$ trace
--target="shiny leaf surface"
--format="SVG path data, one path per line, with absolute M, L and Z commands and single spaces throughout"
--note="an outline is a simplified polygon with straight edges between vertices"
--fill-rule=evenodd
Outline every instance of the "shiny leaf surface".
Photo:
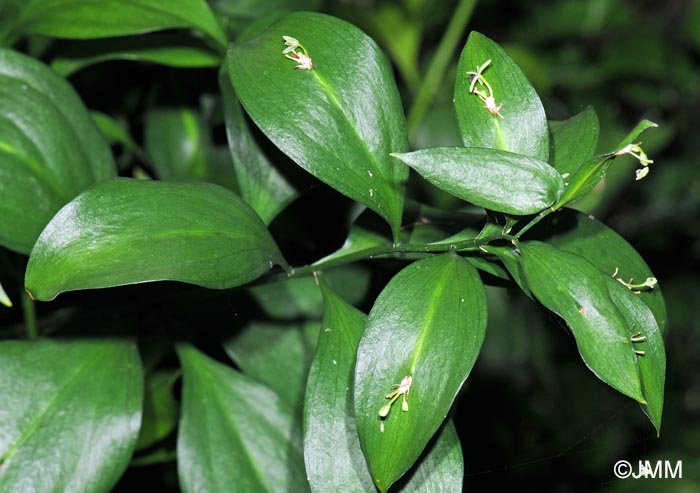
M 571 210 L 563 210 L 552 216 L 544 228 L 538 231 L 545 242 L 563 250 L 575 253 L 585 258 L 603 272 L 611 277 L 615 274 L 616 278 L 626 282 L 641 283 L 654 275 L 645 261 L 639 254 L 623 237 L 594 217 Z M 665 302 L 660 286 L 656 285 L 653 289 L 643 289 L 637 296 L 647 304 L 654 314 L 659 328 L 663 334 L 665 330 L 667 316 Z
M 200 492 L 229 491 L 234 485 L 238 491 L 272 492 L 304 492 L 309 490 L 305 474 L 299 431 L 294 424 L 292 408 L 272 391 L 229 367 L 217 362 L 190 346 L 183 345 L 177 349 L 183 368 L 183 395 L 178 446 L 178 467 L 181 487 L 185 493 Z
M 233 44 L 228 53 L 228 69 L 236 93 L 247 112 L 269 139 L 303 168 L 342 193 L 374 210 L 389 222 L 397 239 L 403 205 L 403 185 L 409 172 L 406 167 L 388 155 L 392 152 L 401 152 L 407 149 L 406 123 L 398 92 L 388 62 L 376 43 L 355 27 L 336 18 L 314 13 L 293 13 L 273 23 L 259 36 L 245 42 Z M 300 41 L 314 66 L 309 70 L 299 70 L 296 62 L 285 57 L 283 35 Z
M 45 340 L 30 342 L 7 341 L 0 343 L 0 392 L 3 396 L 2 415 L 0 422 L 0 490 L 8 492 L 30 492 L 61 493 L 72 491 L 109 492 L 127 467 L 136 442 L 141 420 L 143 377 L 137 348 L 133 342 L 118 340 L 85 340 Z
M 521 215 L 535 213 L 553 204 L 558 198 L 564 186 L 561 176 L 547 163 L 530 157 L 492 149 L 469 147 L 448 147 L 427 149 L 408 153 L 392 155 L 407 164 L 436 186 L 468 202 L 491 210 Z
M 465 146 L 498 149 L 529 156 L 548 162 L 549 140 L 547 123 L 543 107 L 538 95 L 520 69 L 498 44 L 478 32 L 472 32 L 460 57 L 457 72 L 454 95 L 455 110 Z M 478 72 L 477 67 L 482 66 L 489 59 L 492 63 L 482 72 L 482 76 L 491 87 L 496 105 L 503 105 L 500 111 L 502 119 L 485 108 L 485 103 L 474 93 L 470 93 L 471 72 Z M 476 89 L 488 92 L 485 86 L 477 84 Z
M 0 196 L 0 214 L 4 218 L 0 227 L 0 244 L 23 254 L 28 254 L 45 225 L 60 208 L 92 184 L 115 175 L 115 166 L 108 147 L 73 88 L 42 63 L 14 51 L 0 49 Z
M 232 287 L 250 282 L 284 260 L 260 218 L 237 196 L 224 188 L 204 183 L 168 183 L 119 178 L 104 182 L 88 190 L 61 210 L 42 233 L 31 254 L 25 278 L 25 287 L 36 299 L 51 300 L 59 293 L 72 290 L 98 288 L 160 280 L 174 280 L 216 289 Z
M 379 295 L 369 316 L 368 323 L 358 349 L 355 371 L 355 411 L 360 441 L 375 483 L 381 491 L 385 491 L 412 466 L 445 418 L 459 389 L 468 376 L 480 350 L 486 327 L 486 303 L 484 289 L 475 268 L 458 256 L 449 254 L 429 258 L 411 264 L 394 277 Z M 404 405 L 404 396 L 398 395 L 384 419 L 380 418 L 380 410 L 387 411 L 390 400 L 386 397 L 402 383 L 408 385 L 409 396 Z
M 322 287 L 326 309 L 316 352 L 307 383 L 304 411 L 304 448 L 306 467 L 312 491 L 316 492 L 341 491 L 351 493 L 359 493 L 374 490 L 373 481 L 361 450 L 352 407 L 353 377 L 356 351 L 365 326 L 366 316 L 345 302 L 322 282 Z M 416 467 L 396 491 L 404 493 L 413 492 L 452 492 L 461 490 L 463 471 L 463 463 L 460 444 L 452 422 L 448 422 L 438 433 L 435 442 L 430 444 Z
M 585 363 L 599 378 L 619 391 L 641 403 L 646 403 L 641 388 L 637 354 L 629 339 L 634 331 L 611 298 L 602 272 L 581 256 L 560 250 L 540 242 L 529 242 L 520 244 L 524 272 L 527 283 L 535 297 L 546 307 L 564 319 L 575 337 L 579 352 Z

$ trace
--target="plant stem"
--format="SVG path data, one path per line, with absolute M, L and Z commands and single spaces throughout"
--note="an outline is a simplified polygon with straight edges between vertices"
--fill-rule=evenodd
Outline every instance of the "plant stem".
M 513 238 L 516 242 L 521 236 L 547 216 L 556 210 L 552 208 L 548 208 L 542 211 L 527 224 L 521 229 L 518 232 Z
M 347 254 L 347 255 L 331 258 L 327 260 L 321 260 L 313 264 L 297 268 L 293 268 L 288 272 L 287 277 L 291 278 L 296 277 L 302 277 L 337 266 L 365 259 L 370 259 L 375 257 L 406 253 L 437 253 L 453 251 L 478 251 L 474 238 L 450 243 L 430 244 L 400 244 L 398 245 L 386 244 L 368 248 Z
M 408 128 L 409 136 L 412 137 L 428 110 L 436 91 L 451 60 L 456 47 L 464 32 L 478 0 L 460 0 L 426 72 L 425 76 L 419 88 L 415 99 L 408 115 Z
M 22 307 L 28 339 L 32 340 L 37 339 L 39 334 L 38 331 L 35 303 L 24 290 L 22 293 Z

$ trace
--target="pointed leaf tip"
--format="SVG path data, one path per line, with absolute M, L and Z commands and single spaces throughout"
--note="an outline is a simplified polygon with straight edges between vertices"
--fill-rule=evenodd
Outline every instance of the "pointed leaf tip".
M 403 191 L 409 168 L 391 159 L 388 153 L 408 149 L 406 123 L 397 87 L 386 58 L 374 41 L 353 25 L 327 15 L 307 12 L 296 12 L 277 20 L 259 36 L 245 42 L 234 43 L 228 52 L 228 71 L 239 99 L 254 122 L 272 142 L 304 169 L 340 192 L 372 209 L 389 222 L 397 239 L 403 208 Z M 294 65 L 282 53 L 284 47 L 283 36 L 292 36 L 302 44 L 313 62 L 313 70 L 295 70 Z M 349 59 L 349 54 L 358 54 L 359 66 Z

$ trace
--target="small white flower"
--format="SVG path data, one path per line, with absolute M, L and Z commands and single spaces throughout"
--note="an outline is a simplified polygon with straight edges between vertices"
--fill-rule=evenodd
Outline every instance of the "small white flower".
M 484 108 L 488 110 L 491 115 L 496 115 L 503 119 L 505 119 L 499 110 L 503 107 L 503 103 L 497 105 L 494 96 L 492 87 L 484 77 L 483 73 L 490 65 L 492 61 L 489 59 L 485 62 L 477 67 L 476 71 L 468 72 L 470 85 L 469 88 L 469 92 L 476 95 L 485 103 Z M 478 88 L 477 85 L 485 87 L 487 91 Z
M 636 175 L 636 182 L 647 176 L 649 172 L 648 166 L 654 162 L 653 160 L 649 159 L 645 152 L 641 149 L 641 142 L 634 144 L 629 144 L 615 152 L 615 156 L 629 155 L 634 157 L 643 167 L 635 171 Z
M 282 36 L 286 47 L 282 53 L 287 58 L 294 61 L 298 64 L 295 68 L 302 70 L 313 70 L 313 63 L 311 58 L 306 50 L 297 39 L 290 36 Z

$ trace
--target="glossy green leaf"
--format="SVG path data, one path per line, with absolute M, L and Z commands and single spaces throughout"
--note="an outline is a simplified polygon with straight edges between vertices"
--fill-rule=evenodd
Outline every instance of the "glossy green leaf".
M 301 408 L 306 380 L 318 337 L 319 329 L 319 322 L 286 323 L 252 322 L 231 338 L 224 342 L 224 349 L 246 375 L 265 385 L 274 391 L 295 410 Z
M 174 397 L 173 390 L 174 385 L 180 376 L 178 372 L 159 370 L 147 375 L 144 396 L 143 417 L 141 427 L 136 445 L 136 451 L 152 446 L 165 438 L 174 430 L 177 425 L 179 413 L 178 404 Z
M 398 92 L 387 60 L 376 44 L 357 28 L 341 20 L 326 15 L 310 13 L 293 13 L 272 24 L 259 36 L 246 42 L 233 44 L 228 55 L 229 74 L 239 99 L 250 116 L 272 142 L 307 171 L 349 197 L 370 207 L 389 222 L 397 239 L 403 205 L 403 185 L 408 175 L 408 169 L 388 155 L 392 152 L 401 152 L 407 149 L 406 123 Z M 294 37 L 304 46 L 313 64 L 312 70 L 298 70 L 296 62 L 285 57 L 283 36 Z M 359 63 L 352 56 L 361 56 Z
M 119 178 L 103 182 L 83 193 L 59 212 L 43 232 L 31 254 L 25 278 L 25 287 L 36 299 L 51 300 L 59 293 L 73 290 L 98 288 L 160 280 L 174 280 L 216 289 L 221 289 L 241 285 L 258 277 L 283 260 L 277 247 L 259 217 L 236 194 L 215 185 L 200 183 L 168 183 Z
M 192 347 L 183 345 L 177 349 L 183 368 L 183 385 L 182 408 L 178 441 L 178 467 L 181 487 L 184 493 L 229 491 L 234 487 L 237 491 L 266 492 L 304 492 L 309 490 L 304 470 L 301 439 L 294 423 L 292 408 L 272 391 L 233 369 L 211 359 Z
M 580 166 L 591 159 L 594 155 L 597 149 L 600 127 L 597 115 L 594 109 L 590 106 L 580 113 L 565 121 L 549 121 L 550 137 L 550 161 L 560 174 L 566 177 L 570 176 L 578 170 Z
M 348 304 L 322 282 L 325 310 L 317 347 L 309 373 L 304 404 L 304 452 L 307 474 L 313 492 L 341 491 L 352 492 L 372 491 L 374 487 L 361 451 L 352 406 L 353 372 L 357 348 L 366 323 L 366 315 Z
M 640 297 L 611 278 L 606 278 L 611 298 L 624 317 L 631 334 L 630 338 L 640 342 L 632 342 L 634 349 L 641 352 L 637 357 L 642 391 L 646 404 L 642 404 L 642 408 L 653 424 L 657 431 L 657 436 L 660 432 L 664 400 L 664 390 L 666 366 L 665 350 L 662 335 L 653 313 Z
M 425 259 L 409 265 L 393 278 L 379 295 L 369 316 L 368 323 L 357 352 L 354 399 L 358 433 L 374 482 L 384 492 L 412 466 L 447 415 L 454 399 L 471 370 L 481 347 L 486 327 L 486 300 L 483 286 L 474 267 L 457 255 L 449 254 Z M 380 410 L 390 402 L 385 396 L 394 391 L 400 382 L 406 382 L 406 377 L 412 377 L 407 401 L 409 411 L 404 411 L 402 397 L 398 397 L 384 420 L 379 417 Z
M 24 9 L 19 21 L 21 28 L 24 32 L 61 38 L 78 39 L 90 39 L 135 34 L 174 28 L 197 29 L 223 48 L 227 42 L 226 37 L 213 14 L 204 0 L 171 0 L 164 2 L 157 0 L 103 0 L 97 2 L 93 0 L 30 0 Z
M 307 474 L 313 492 L 335 492 L 360 493 L 374 490 L 373 481 L 361 450 L 352 407 L 353 377 L 356 351 L 365 326 L 366 316 L 347 303 L 322 283 L 326 310 L 316 352 L 307 383 L 304 410 L 304 450 Z M 463 463 L 460 444 L 452 423 L 448 421 L 445 427 L 439 432 L 434 444 L 429 446 L 414 472 L 409 474 L 408 481 L 396 492 L 452 492 L 462 490 Z
M 452 194 L 475 205 L 496 211 L 522 215 L 538 212 L 550 206 L 559 198 L 564 186 L 561 176 L 547 163 L 531 157 L 493 149 L 470 147 L 448 147 L 427 149 L 408 153 L 391 155 L 404 162 L 417 171 L 431 183 Z
M 625 138 L 621 140 L 617 146 L 617 148 L 623 147 L 638 140 L 639 136 L 644 132 L 649 129 L 658 127 L 658 125 L 652 121 L 645 119 L 639 122 L 627 135 Z
M 297 196 L 297 192 L 284 176 L 269 161 L 254 139 L 225 69 L 220 72 L 219 83 L 223 99 L 223 105 L 228 142 L 234 169 L 242 198 L 255 210 L 265 223 L 269 224 L 276 215 Z
M 0 244 L 23 254 L 28 254 L 44 226 L 61 207 L 95 182 L 115 175 L 115 166 L 108 147 L 74 90 L 62 79 L 40 62 L 16 52 L 0 49 L 0 196 L 0 215 L 4 218 L 0 227 Z
M 543 107 L 539 97 L 520 69 L 498 44 L 477 32 L 472 32 L 459 59 L 454 95 L 455 110 L 465 146 L 497 149 L 530 156 L 548 162 L 549 146 L 548 127 Z M 503 118 L 492 114 L 486 109 L 483 101 L 474 93 L 470 93 L 470 72 L 477 72 L 477 67 L 482 66 L 488 59 L 492 62 L 483 72 L 483 77 L 492 88 L 496 105 L 504 104 L 500 110 Z M 485 90 L 484 86 L 477 86 L 477 89 Z
M 567 184 L 566 188 L 557 202 L 552 208 L 559 209 L 568 203 L 577 199 L 589 192 L 604 178 L 607 171 L 612 162 L 617 156 L 617 151 L 636 141 L 641 133 L 648 129 L 657 127 L 658 125 L 648 120 L 642 120 L 616 147 L 614 151 L 599 156 L 595 156 L 580 166 L 571 176 L 567 178 Z
M 2 416 L 0 423 L 0 490 L 4 492 L 26 492 L 61 493 L 70 491 L 109 492 L 127 467 L 138 435 L 141 418 L 143 379 L 137 348 L 133 342 L 116 340 L 42 340 L 33 342 L 0 342 L 0 393 L 3 397 Z
M 236 192 L 237 182 L 233 167 L 227 153 L 223 154 L 227 159 L 220 163 L 215 156 L 216 149 L 212 142 L 208 125 L 198 113 L 186 107 L 178 108 L 157 108 L 147 113 L 144 130 L 145 144 L 146 151 L 159 178 L 166 181 L 204 181 L 224 186 Z
M 86 67 L 106 61 L 115 60 L 144 61 L 172 67 L 189 68 L 218 67 L 221 62 L 221 56 L 214 52 L 201 41 L 178 32 L 176 33 L 158 33 L 85 41 L 77 41 L 62 48 L 58 56 L 51 63 L 52 68 L 61 75 L 66 77 Z
M 655 277 L 646 262 L 624 238 L 594 217 L 571 210 L 563 210 L 552 216 L 542 231 L 542 239 L 553 246 L 580 255 L 611 277 L 615 274 L 617 278 L 626 282 L 643 283 L 647 278 Z M 662 334 L 666 329 L 666 307 L 661 288 L 657 285 L 652 289 L 642 290 L 637 296 L 651 308 Z
M 641 403 L 646 403 L 641 387 L 637 355 L 629 337 L 635 332 L 610 296 L 607 284 L 602 272 L 581 256 L 561 250 L 540 242 L 520 243 L 524 272 L 528 285 L 535 296 L 543 305 L 564 319 L 575 337 L 579 352 L 585 363 L 599 378 L 619 391 Z

